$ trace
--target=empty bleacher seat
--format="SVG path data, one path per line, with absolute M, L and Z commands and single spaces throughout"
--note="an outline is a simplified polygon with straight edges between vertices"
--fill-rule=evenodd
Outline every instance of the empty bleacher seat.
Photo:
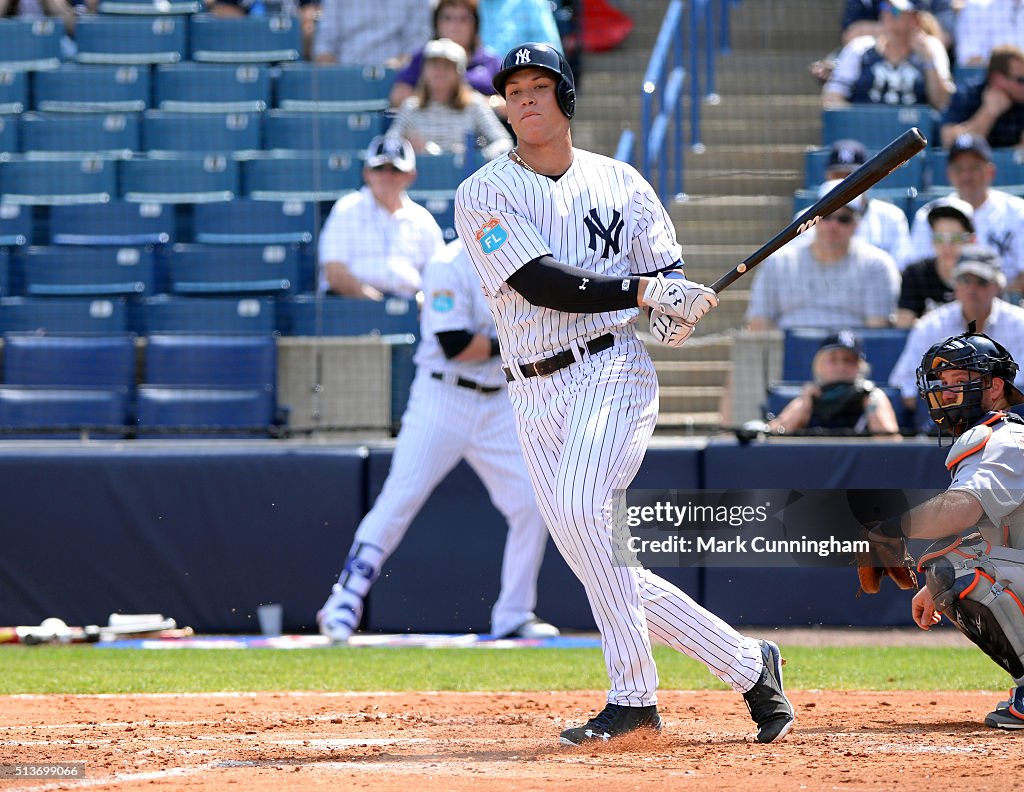
M 186 297 L 163 294 L 148 298 L 143 303 L 144 325 L 146 333 L 254 334 L 269 335 L 276 331 L 275 300 L 269 297 Z
M 46 18 L 28 20 L 29 19 L 0 19 L 0 70 L 37 70 L 58 68 L 61 61 L 61 40 L 63 36 L 63 26 L 58 19 Z
M 19 136 L 20 116 L 14 115 L 0 116 L 0 152 L 15 152 L 20 150 Z
M 389 107 L 389 93 L 395 77 L 395 71 L 382 66 L 312 64 L 303 62 L 283 65 L 275 80 L 275 106 L 282 109 L 311 112 L 360 112 L 383 111 Z
M 168 268 L 171 292 L 181 295 L 244 294 L 268 294 L 295 291 L 300 277 L 300 258 L 298 245 L 229 245 L 177 244 L 169 252 Z
M 152 16 L 170 14 L 194 14 L 203 10 L 203 3 L 199 0 L 100 0 L 97 9 L 101 14 L 110 14 Z
M 89 204 L 53 207 L 50 211 L 49 226 L 50 243 L 60 245 L 131 245 L 164 244 L 174 240 L 176 220 L 173 207 L 162 204 L 113 201 L 105 204 Z
M 268 107 L 270 99 L 270 76 L 266 67 L 252 64 L 228 65 L 205 64 L 188 62 L 174 65 L 157 66 L 154 73 L 154 106 L 162 110 L 178 112 L 261 112 Z
M 361 161 L 351 153 L 288 152 L 282 154 L 251 158 L 241 163 L 243 188 L 245 196 L 257 200 L 286 201 L 322 201 L 335 200 L 362 186 Z
M 150 156 L 176 155 L 183 152 L 231 154 L 237 152 L 256 150 L 261 147 L 260 115 L 256 113 L 182 113 L 149 110 L 144 115 L 142 125 L 143 147 Z
M 135 202 L 174 203 L 195 203 L 230 200 L 238 194 L 239 186 L 238 163 L 225 155 L 212 154 L 203 156 L 184 156 L 173 158 L 136 158 L 119 162 L 120 196 L 125 200 Z
M 101 429 L 119 438 L 124 433 L 118 429 L 126 425 L 128 408 L 129 394 L 120 390 L 98 389 L 43 388 L 3 386 L 0 390 L 0 428 L 6 438 L 68 439 L 80 437 L 82 431 L 94 432 Z M 67 432 L 54 431 L 63 429 Z
M 148 67 L 129 65 L 89 65 L 65 64 L 60 69 L 36 73 L 33 77 L 33 107 L 37 110 L 47 112 L 140 112 L 149 106 L 151 91 L 150 71 Z
M 31 208 L 11 203 L 0 203 L 0 248 L 8 246 L 19 246 L 27 244 L 32 239 L 33 221 Z
M 871 150 L 880 149 L 912 127 L 918 127 L 929 141 L 934 140 L 939 118 L 938 112 L 926 105 L 898 106 L 890 105 L 854 104 L 841 108 L 827 109 L 822 112 L 823 145 L 828 146 L 836 140 L 850 138 L 858 140 Z
M 330 295 L 298 294 L 290 300 L 291 334 L 296 336 L 341 335 L 380 335 L 419 334 L 418 312 L 416 301 L 395 297 L 389 297 L 381 301 L 347 298 Z
M 134 387 L 136 359 L 132 335 L 100 335 L 78 336 L 24 334 L 11 333 L 4 336 L 3 370 L 5 383 L 25 386 L 96 388 L 107 388 L 128 391 Z
M 125 334 L 128 330 L 128 314 L 125 298 L 113 298 L 7 297 L 0 300 L 0 333 L 12 333 L 16 332 L 58 334 Z
M 240 18 L 222 18 L 199 13 L 190 18 L 191 57 L 193 61 L 219 63 L 272 63 L 298 60 L 301 56 L 302 45 L 299 19 L 286 16 L 248 16 Z
M 66 159 L 33 159 L 22 156 L 12 156 L 4 161 L 0 161 L 0 202 L 34 205 L 55 205 L 79 203 L 93 203 L 109 201 L 117 192 L 116 162 L 97 157 L 74 157 Z
M 908 330 L 899 328 L 856 328 L 855 331 L 863 341 L 865 358 L 871 366 L 870 378 L 877 383 L 885 385 L 895 364 L 905 345 Z M 811 362 L 820 345 L 830 331 L 818 328 L 787 329 L 784 334 L 782 380 L 805 381 L 811 377 Z
M 446 242 L 454 240 L 457 235 L 454 218 L 454 196 L 426 195 L 414 199 L 428 210 L 440 227 Z
M 18 114 L 28 108 L 28 78 L 25 72 L 21 71 L 7 70 L 0 69 L 0 114 Z
M 0 295 L 4 295 L 8 294 L 10 288 L 9 283 L 10 253 L 8 248 L 0 247 Z
M 311 241 L 317 225 L 314 206 L 311 202 L 296 201 L 257 201 L 246 199 L 238 199 L 234 201 L 195 205 L 193 216 L 193 229 L 195 240 L 201 243 L 224 244 L 260 244 L 307 243 Z
M 365 149 L 374 136 L 382 131 L 382 116 L 377 113 L 360 112 L 356 113 L 340 112 L 331 114 L 280 110 L 270 110 L 264 116 L 264 149 L 277 149 L 319 151 L 323 150 L 340 151 Z
M 460 183 L 483 164 L 483 159 L 474 151 L 468 158 L 462 153 L 445 153 L 434 155 L 421 155 L 416 158 L 416 179 L 409 189 L 410 196 L 419 201 L 431 197 L 452 197 Z
M 154 252 L 150 246 L 127 247 L 109 246 L 33 246 L 17 250 L 12 260 L 12 281 L 16 291 L 29 296 L 59 296 L 140 295 L 153 291 L 155 272 Z
M 276 409 L 273 394 L 254 388 L 179 388 L 143 384 L 136 391 L 136 410 L 137 436 L 145 438 L 166 437 L 186 439 L 235 436 L 239 433 L 270 433 L 276 421 Z
M 30 112 L 21 115 L 21 147 L 23 152 L 36 157 L 68 154 L 75 152 L 87 152 L 111 158 L 127 157 L 140 148 L 140 134 L 138 114 L 49 114 Z
M 75 39 L 78 49 L 75 57 L 79 63 L 108 64 L 146 64 L 177 63 L 187 56 L 186 30 L 187 26 L 184 18 L 171 16 L 149 17 L 115 17 L 103 15 L 86 15 L 77 19 L 75 34 Z

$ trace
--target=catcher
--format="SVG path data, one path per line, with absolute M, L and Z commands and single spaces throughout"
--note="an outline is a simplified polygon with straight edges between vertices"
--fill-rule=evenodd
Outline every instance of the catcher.
M 986 726 L 1011 730 L 1024 729 L 1024 420 L 1009 409 L 1024 402 L 1024 395 L 1014 383 L 1019 367 L 1003 346 L 975 329 L 973 321 L 965 334 L 948 338 L 928 349 L 917 371 L 918 390 L 939 430 L 954 438 L 945 462 L 953 481 L 947 490 L 902 515 L 868 526 L 873 552 L 857 559 L 862 589 L 875 594 L 883 577 L 889 576 L 902 588 L 916 587 L 912 558 L 907 554 L 905 538 L 937 539 L 922 556 L 917 570 L 924 573 L 926 585 L 912 599 L 912 613 L 916 624 L 926 631 L 945 616 L 1014 679 L 1009 697 L 984 718 Z

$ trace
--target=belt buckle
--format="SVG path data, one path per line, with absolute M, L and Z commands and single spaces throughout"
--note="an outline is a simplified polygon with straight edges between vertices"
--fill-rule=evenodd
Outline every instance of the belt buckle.
M 557 363 L 556 359 L 559 355 L 555 355 L 549 358 L 537 361 L 532 365 L 536 375 L 544 378 L 549 377 L 562 368 Z

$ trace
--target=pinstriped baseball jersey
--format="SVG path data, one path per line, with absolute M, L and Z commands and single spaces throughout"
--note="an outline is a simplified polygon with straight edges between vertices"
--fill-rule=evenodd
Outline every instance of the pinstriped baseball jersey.
M 666 212 L 650 185 L 630 165 L 580 149 L 573 149 L 573 164 L 558 181 L 530 172 L 503 156 L 485 165 L 460 186 L 456 200 L 456 225 L 473 261 L 498 325 L 499 339 L 504 357 L 529 361 L 581 338 L 589 338 L 637 321 L 638 309 L 582 314 L 560 312 L 532 305 L 504 282 L 527 261 L 549 253 L 558 261 L 611 276 L 650 275 L 679 263 L 682 254 Z

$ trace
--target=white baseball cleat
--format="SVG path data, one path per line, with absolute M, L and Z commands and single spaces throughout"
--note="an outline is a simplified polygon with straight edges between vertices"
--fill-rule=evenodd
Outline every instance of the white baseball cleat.
M 505 634 L 495 637 L 500 639 L 505 638 L 540 639 L 557 637 L 561 634 L 558 628 L 536 617 L 533 617 L 519 626 L 519 627 Z
M 362 614 L 363 604 L 361 598 L 335 583 L 330 596 L 322 608 L 318 612 L 316 616 L 319 632 L 337 643 L 345 643 L 357 629 Z

